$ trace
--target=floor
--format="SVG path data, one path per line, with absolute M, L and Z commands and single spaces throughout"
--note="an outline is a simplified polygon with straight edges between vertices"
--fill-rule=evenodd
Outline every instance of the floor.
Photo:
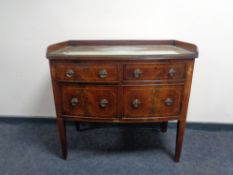
M 68 160 L 64 161 L 60 156 L 60 148 L 55 120 L 49 119 L 12 119 L 0 118 L 0 174 L 3 175 L 41 175 L 50 175 L 54 174 L 59 175 L 67 175 L 71 174 L 82 175 L 116 175 L 150 175 L 154 174 L 165 175 L 221 175 L 219 174 L 229 175 L 233 175 L 233 125 L 190 124 L 188 124 L 186 132 L 182 155 L 180 163 L 175 163 L 173 159 L 175 143 L 175 124 L 170 124 L 167 133 L 161 133 L 156 126 L 124 126 L 126 127 L 90 125 L 85 124 L 81 125 L 81 131 L 77 132 L 73 123 L 67 123 L 67 132 L 69 148 Z

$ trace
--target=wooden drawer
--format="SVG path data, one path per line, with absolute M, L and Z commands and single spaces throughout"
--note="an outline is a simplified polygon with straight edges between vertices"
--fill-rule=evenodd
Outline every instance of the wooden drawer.
M 172 80 L 183 80 L 185 77 L 185 64 L 183 63 L 167 63 L 161 64 L 163 63 L 159 63 L 157 64 L 153 63 L 151 64 L 125 64 L 124 67 L 124 80 L 136 81 L 145 80 L 153 81 Z
M 183 87 L 182 85 L 166 85 L 161 86 L 132 86 L 124 87 L 124 116 L 127 117 L 132 117 L 136 118 L 141 117 L 145 117 L 168 116 L 172 116 L 179 115 L 180 113 L 182 97 Z
M 102 64 L 84 63 L 60 63 L 56 65 L 56 75 L 58 80 L 72 81 L 85 82 L 111 82 L 118 81 L 118 66 L 115 64 Z
M 98 118 L 105 117 L 114 118 L 117 114 L 117 99 L 118 95 L 117 91 L 117 87 L 111 86 L 83 86 L 67 85 L 63 85 L 61 89 L 62 95 L 62 113 L 65 115 L 70 115 L 78 117 L 80 116 L 83 117 L 100 117 Z

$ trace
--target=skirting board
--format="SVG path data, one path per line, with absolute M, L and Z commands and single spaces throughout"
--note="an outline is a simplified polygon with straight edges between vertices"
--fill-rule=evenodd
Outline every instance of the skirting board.
M 0 116 L 0 123 L 5 123 L 18 124 L 24 122 L 30 122 L 49 123 L 53 124 L 52 123 L 56 124 L 56 118 L 48 117 L 28 117 L 16 116 Z M 210 123 L 192 122 L 187 122 L 187 123 L 186 127 L 189 129 L 201 130 L 216 131 L 233 131 L 233 124 L 215 123 Z M 153 128 L 157 127 L 156 123 L 154 124 L 115 124 L 95 123 L 83 123 L 82 121 L 81 126 L 81 130 L 83 127 L 83 130 L 90 129 L 105 127 L 140 127 Z M 168 128 L 175 128 L 176 126 L 176 122 L 169 122 Z M 68 125 L 72 125 L 75 123 L 73 122 L 67 122 Z

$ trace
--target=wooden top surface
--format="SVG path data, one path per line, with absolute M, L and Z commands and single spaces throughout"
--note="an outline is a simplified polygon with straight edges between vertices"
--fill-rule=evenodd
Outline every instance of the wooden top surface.
M 171 40 L 168 41 L 164 40 L 158 41 L 154 40 L 154 44 L 153 41 L 136 41 L 132 42 L 126 41 L 119 41 L 114 43 L 114 41 L 69 41 L 52 45 L 48 47 L 47 54 L 48 59 L 59 59 L 63 58 L 69 59 L 74 58 L 78 59 L 83 58 L 90 59 L 90 57 L 105 58 L 113 58 L 117 59 L 125 57 L 126 59 L 132 57 L 130 58 L 141 56 L 147 57 L 151 57 L 151 59 L 162 58 L 193 58 L 197 57 L 197 51 L 196 46 L 188 43 L 171 41 Z

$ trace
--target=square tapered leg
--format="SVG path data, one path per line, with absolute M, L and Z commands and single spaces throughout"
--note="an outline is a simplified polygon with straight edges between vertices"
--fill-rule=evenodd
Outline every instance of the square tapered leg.
M 65 161 L 67 158 L 67 144 L 66 131 L 65 120 L 61 118 L 58 118 L 57 120 L 57 124 L 59 132 L 60 141 L 61 145 L 62 156 Z
M 186 121 L 180 121 L 180 119 L 177 123 L 177 129 L 176 144 L 175 159 L 176 162 L 179 162 L 180 160 L 181 153 L 182 149 L 183 141 L 184 136 L 185 128 Z

